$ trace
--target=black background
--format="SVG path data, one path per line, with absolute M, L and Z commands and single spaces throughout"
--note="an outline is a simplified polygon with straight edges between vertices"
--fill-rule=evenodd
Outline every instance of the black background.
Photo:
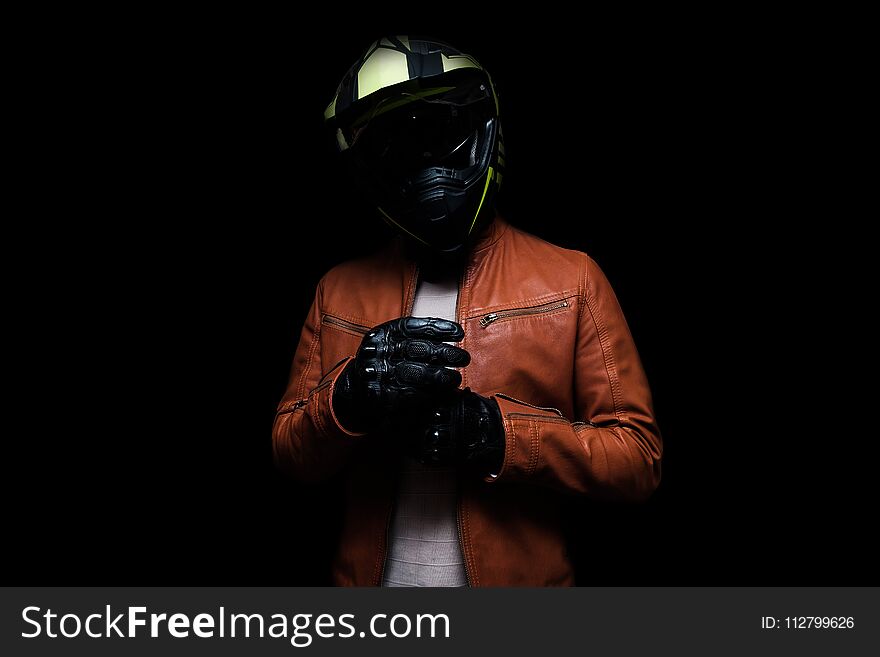
M 61 16 L 32 28 L 37 70 L 20 102 L 40 127 L 23 130 L 34 144 L 21 168 L 37 173 L 28 224 L 35 252 L 19 278 L 38 280 L 22 325 L 39 346 L 27 351 L 29 374 L 20 387 L 35 404 L 21 429 L 8 438 L 6 542 L 17 584 L 326 584 L 339 498 L 334 484 L 302 488 L 274 472 L 269 433 L 301 326 L 319 278 L 330 266 L 388 237 L 380 222 L 349 190 L 329 151 L 321 115 L 342 75 L 370 41 L 384 32 L 432 34 L 477 57 L 492 74 L 500 94 L 508 155 L 501 209 L 509 221 L 557 244 L 586 251 L 600 263 L 620 298 L 651 381 L 665 449 L 663 484 L 648 504 L 633 507 L 571 502 L 571 538 L 581 584 L 861 584 L 877 578 L 867 534 L 875 495 L 866 476 L 867 440 L 831 400 L 842 383 L 811 365 L 842 347 L 838 337 L 810 348 L 822 354 L 803 358 L 800 323 L 815 324 L 828 297 L 810 262 L 794 260 L 796 223 L 824 202 L 804 176 L 810 157 L 800 136 L 809 122 L 799 109 L 813 95 L 801 78 L 816 67 L 805 55 L 796 61 L 778 38 L 781 24 L 745 27 L 712 17 L 693 29 L 694 16 L 594 15 L 579 21 L 552 13 L 507 18 L 520 28 L 500 27 L 492 14 L 374 21 L 342 9 L 317 21 L 289 15 L 112 16 L 107 30 L 78 14 L 75 30 Z

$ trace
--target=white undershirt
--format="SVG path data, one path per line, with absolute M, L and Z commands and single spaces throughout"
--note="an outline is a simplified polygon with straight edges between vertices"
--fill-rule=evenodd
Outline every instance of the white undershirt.
M 408 457 L 403 463 L 389 536 L 389 547 L 382 585 L 390 587 L 411 586 L 459 587 L 468 585 L 458 534 L 457 513 L 457 481 L 455 469 L 425 466 Z M 417 287 L 412 315 L 418 317 L 434 317 L 455 320 L 458 289 L 457 279 L 434 283 L 422 280 Z

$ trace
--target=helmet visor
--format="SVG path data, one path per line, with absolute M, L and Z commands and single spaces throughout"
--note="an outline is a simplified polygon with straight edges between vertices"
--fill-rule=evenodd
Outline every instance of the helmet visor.
M 400 92 L 382 99 L 368 113 L 352 123 L 345 137 L 353 155 L 366 165 L 390 176 L 409 175 L 434 166 L 463 171 L 479 164 L 482 140 L 488 122 L 495 116 L 495 104 L 485 82 L 475 81 L 466 85 L 421 90 L 414 93 Z

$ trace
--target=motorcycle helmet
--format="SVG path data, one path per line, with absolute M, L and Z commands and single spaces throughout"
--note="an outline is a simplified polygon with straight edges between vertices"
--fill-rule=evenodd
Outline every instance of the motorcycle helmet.
M 490 76 L 473 57 L 439 41 L 403 36 L 387 36 L 373 43 L 344 76 L 324 116 L 337 148 L 350 165 L 356 181 L 387 222 L 410 239 L 436 253 L 454 254 L 461 251 L 471 237 L 494 218 L 494 198 L 502 179 L 504 149 L 500 132 L 498 99 Z

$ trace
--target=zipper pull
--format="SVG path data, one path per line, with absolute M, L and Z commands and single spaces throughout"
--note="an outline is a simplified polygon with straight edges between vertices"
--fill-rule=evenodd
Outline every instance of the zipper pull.
M 498 315 L 495 313 L 491 313 L 486 315 L 480 319 L 480 324 L 482 328 L 486 328 L 490 324 L 498 319 Z

